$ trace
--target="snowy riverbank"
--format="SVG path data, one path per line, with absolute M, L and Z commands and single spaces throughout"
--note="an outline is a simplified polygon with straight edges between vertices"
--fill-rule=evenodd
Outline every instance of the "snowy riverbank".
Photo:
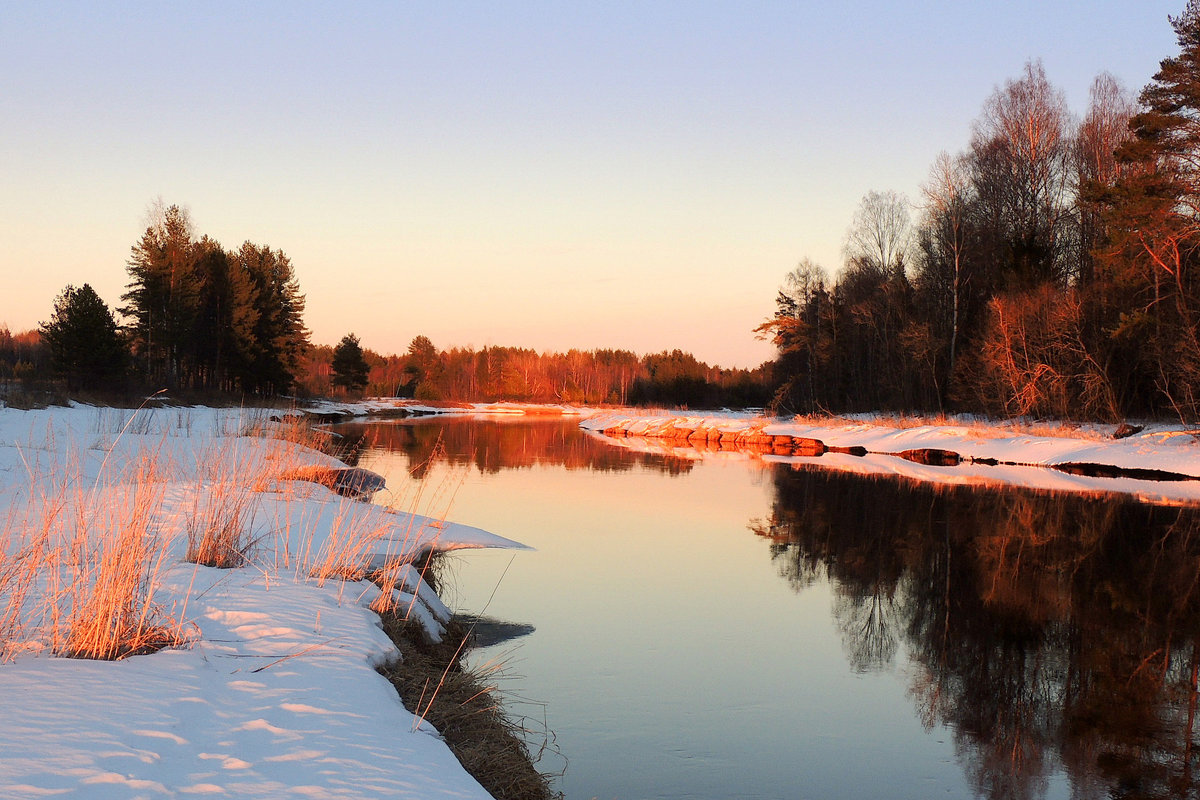
M 29 411 L 0 409 L 0 651 L 4 724 L 0 726 L 0 798 L 59 796 L 130 798 L 214 795 L 231 797 L 488 798 L 427 723 L 405 710 L 393 687 L 374 668 L 398 655 L 371 607 L 393 606 L 421 620 L 430 636 L 438 636 L 450 612 L 408 564 L 426 549 L 521 546 L 483 531 L 347 500 L 316 483 L 287 479 L 313 466 L 337 468 L 336 460 L 280 436 L 286 432 L 257 412 L 192 408 L 132 411 L 76 407 Z M 146 593 L 138 621 L 182 639 L 183 645 L 112 662 L 55 656 L 78 648 L 71 627 L 105 573 L 105 543 L 137 523 L 150 547 L 148 558 L 131 567 Z M 188 536 L 231 506 L 247 549 L 244 567 L 220 569 L 187 563 Z M 390 595 L 366 580 L 354 580 L 368 563 L 392 565 Z M 242 435 L 257 426 L 264 435 Z
M 687 458 L 755 458 L 792 464 L 951 485 L 1010 485 L 1049 491 L 1127 494 L 1149 502 L 1200 504 L 1200 431 L 1175 424 L 1150 424 L 1132 435 L 1114 439 L 1118 426 L 1012 423 L 953 419 L 930 424 L 878 415 L 826 418 L 768 419 L 745 413 L 642 412 L 624 409 L 597 413 L 582 420 L 581 426 L 615 445 Z M 1190 480 L 1156 480 L 1138 476 L 1101 477 L 1064 471 L 1105 466 L 1121 471 L 1155 471 L 1194 478 Z M 929 451 L 954 454 L 957 465 L 947 466 L 919 462 Z

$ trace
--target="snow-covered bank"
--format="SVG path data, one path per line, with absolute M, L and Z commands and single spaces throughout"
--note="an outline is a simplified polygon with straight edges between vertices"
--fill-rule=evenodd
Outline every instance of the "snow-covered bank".
M 620 446 L 693 458 L 708 457 L 724 449 L 766 460 L 877 475 L 893 475 L 920 481 L 956 485 L 1004 484 L 1051 491 L 1121 493 L 1153 503 L 1200 503 L 1200 432 L 1180 425 L 1155 424 L 1122 439 L 1113 438 L 1117 426 L 1034 426 L 976 421 L 941 424 L 902 424 L 881 415 L 828 419 L 770 419 L 739 413 L 638 412 L 627 409 L 603 412 L 582 420 L 581 426 Z M 1188 476 L 1193 480 L 1160 481 L 1134 477 L 1091 477 L 1060 471 L 1064 465 L 1103 465 L 1125 470 L 1149 470 Z M 940 466 L 918 462 L 931 452 L 954 454 L 957 466 Z
M 481 530 L 350 501 L 317 484 L 285 479 L 289 472 L 308 465 L 337 466 L 333 459 L 284 438 L 240 435 L 255 425 L 273 428 L 262 413 L 196 408 L 130 411 L 77 407 L 29 411 L 0 409 L 0 654 L 0 689 L 5 715 L 0 730 L 0 799 L 66 795 L 91 798 L 170 797 L 204 794 L 232 797 L 488 798 L 429 726 L 407 711 L 375 666 L 398 655 L 370 607 L 395 603 L 437 637 L 450 613 L 408 563 L 426 549 L 521 546 Z M 177 631 L 185 645 L 113 662 L 60 658 L 73 612 L 101 571 L 93 560 L 97 542 L 130 525 L 131 504 L 147 510 L 144 536 L 156 549 L 142 569 L 149 595 L 144 612 L 160 625 Z M 213 507 L 236 505 L 249 560 L 239 569 L 217 569 L 184 562 L 189 534 Z M 386 596 L 372 582 L 337 577 L 391 563 L 394 589 Z

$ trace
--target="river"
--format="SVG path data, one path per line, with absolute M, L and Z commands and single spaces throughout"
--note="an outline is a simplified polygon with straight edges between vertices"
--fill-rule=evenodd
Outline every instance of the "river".
M 527 543 L 535 551 L 473 551 L 453 555 L 448 602 L 458 611 L 504 622 L 480 630 L 509 638 L 472 651 L 471 663 L 495 673 L 511 713 L 524 721 L 543 770 L 564 772 L 556 783 L 569 800 L 781 798 L 990 798 L 1195 797 L 1200 770 L 1195 749 L 1196 678 L 1200 660 L 1200 530 L 1194 512 L 1106 498 L 926 486 L 829 472 L 730 454 L 695 460 L 636 453 L 581 432 L 573 419 L 438 418 L 335 427 L 359 447 L 358 464 L 385 475 L 391 491 L 376 501 L 469 524 Z

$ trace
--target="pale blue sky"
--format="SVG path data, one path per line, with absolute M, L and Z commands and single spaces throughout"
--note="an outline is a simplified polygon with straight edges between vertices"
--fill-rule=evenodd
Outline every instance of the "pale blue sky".
M 307 321 L 317 342 L 333 343 L 350 330 L 377 351 L 400 351 L 419 333 L 441 346 L 507 344 L 546 349 L 621 347 L 647 352 L 678 347 L 722 365 L 753 366 L 772 354 L 750 331 L 770 313 L 781 277 L 806 255 L 835 271 L 846 228 L 861 196 L 872 189 L 893 189 L 914 198 L 937 152 L 962 150 L 987 95 L 1037 57 L 1080 115 L 1094 75 L 1108 69 L 1136 93 L 1177 45 L 1165 16 L 1181 12 L 1184 0 L 1115 0 L 1104 2 L 618 3 L 30 3 L 0 1 L 0 324 L 23 330 L 48 317 L 53 297 L 67 284 L 89 282 L 113 306 L 126 285 L 125 261 L 155 197 L 189 207 L 198 229 L 233 249 L 247 238 L 289 253 L 308 299 Z

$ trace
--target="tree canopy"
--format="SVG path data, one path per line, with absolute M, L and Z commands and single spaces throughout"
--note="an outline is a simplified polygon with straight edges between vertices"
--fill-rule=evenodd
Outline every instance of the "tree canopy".
M 305 302 L 289 258 L 283 251 L 246 241 L 237 251 L 228 252 L 206 235 L 197 239 L 188 213 L 177 206 L 158 206 L 152 213 L 151 223 L 132 249 L 127 268 L 130 279 L 121 309 L 140 378 L 150 386 L 277 395 L 291 390 L 309 341 L 303 321 Z
M 1194 0 L 1172 21 L 1182 52 L 1166 60 L 1140 96 L 1140 111 L 1111 75 L 1097 76 L 1088 108 L 1077 123 L 1039 61 L 1029 62 L 1019 76 L 1000 85 L 984 103 L 965 153 L 940 155 L 932 167 L 911 240 L 904 235 L 906 215 L 898 194 L 874 191 L 866 194 L 847 235 L 846 264 L 832 283 L 820 279 L 821 270 L 806 262 L 788 277 L 776 300 L 776 314 L 758 329 L 776 343 L 776 407 L 793 411 L 934 410 L 958 409 L 992 414 L 1101 419 L 1168 413 L 1200 419 L 1200 12 Z

